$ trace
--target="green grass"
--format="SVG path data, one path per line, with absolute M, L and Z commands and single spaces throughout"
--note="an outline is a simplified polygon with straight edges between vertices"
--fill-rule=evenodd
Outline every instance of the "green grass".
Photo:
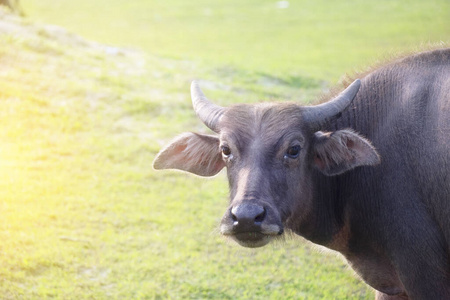
M 390 52 L 403 51 L 418 47 L 421 43 L 445 41 L 450 40 L 450 3 L 445 0 L 434 0 L 420 1 L 416 0 L 398 1 L 386 0 L 372 1 L 350 0 L 341 1 L 313 0 L 293 0 L 287 9 L 278 8 L 276 0 L 256 0 L 242 1 L 238 0 L 216 1 L 198 0 L 194 1 L 176 0 L 138 0 L 126 2 L 118 0 L 98 1 L 71 1 L 27 0 L 26 9 L 32 18 L 62 25 L 89 38 L 110 44 L 143 48 L 153 54 L 180 59 L 190 59 L 212 67 L 227 66 L 237 69 L 274 75 L 278 77 L 291 76 L 311 77 L 335 81 L 345 72 L 351 72 L 353 68 L 368 64 Z
M 381 2 L 371 11 L 365 2 L 346 1 L 331 8 L 319 2 L 291 2 L 290 9 L 278 10 L 275 2 L 263 1 L 228 2 L 146 1 L 45 1 L 22 2 L 29 19 L 17 19 L 0 12 L 0 215 L 0 294 L 2 299 L 305 299 L 372 299 L 374 293 L 357 279 L 342 260 L 335 253 L 317 251 L 316 247 L 299 238 L 289 238 L 284 242 L 256 250 L 242 248 L 219 237 L 217 226 L 227 204 L 227 187 L 224 173 L 213 179 L 204 179 L 177 172 L 154 172 L 150 166 L 155 154 L 170 138 L 186 130 L 206 131 L 191 109 L 188 86 L 193 78 L 201 78 L 205 93 L 220 104 L 276 99 L 312 101 L 316 94 L 342 73 L 378 57 L 381 52 L 411 48 L 424 41 L 448 40 L 448 21 L 445 17 L 446 2 L 411 1 L 404 8 L 394 2 Z M 82 35 L 110 46 L 87 41 L 62 29 L 34 24 L 35 20 L 63 25 Z M 381 13 L 384 22 L 376 21 Z

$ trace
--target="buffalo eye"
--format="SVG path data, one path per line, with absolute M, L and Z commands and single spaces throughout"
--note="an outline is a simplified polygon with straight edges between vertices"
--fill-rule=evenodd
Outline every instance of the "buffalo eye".
M 229 147 L 227 146 L 222 146 L 221 149 L 222 153 L 224 157 L 229 157 L 231 155 L 231 151 Z
M 289 148 L 286 153 L 285 157 L 293 159 L 298 158 L 300 152 L 300 148 L 301 149 L 299 145 L 295 145 L 290 147 Z

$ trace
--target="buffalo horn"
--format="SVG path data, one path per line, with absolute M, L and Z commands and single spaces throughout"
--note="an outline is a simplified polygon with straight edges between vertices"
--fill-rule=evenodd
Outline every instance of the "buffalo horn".
M 339 117 L 342 112 L 349 106 L 355 97 L 360 87 L 361 83 L 359 79 L 357 79 L 335 98 L 325 103 L 318 105 L 314 106 L 310 106 L 304 107 L 304 111 L 303 118 L 311 127 L 315 129 L 320 127 L 327 122 Z
M 199 118 L 206 126 L 212 130 L 217 133 L 220 131 L 218 127 L 218 122 L 223 113 L 224 109 L 223 108 L 212 103 L 208 100 L 201 90 L 197 82 L 193 81 L 191 85 L 191 96 L 194 110 Z

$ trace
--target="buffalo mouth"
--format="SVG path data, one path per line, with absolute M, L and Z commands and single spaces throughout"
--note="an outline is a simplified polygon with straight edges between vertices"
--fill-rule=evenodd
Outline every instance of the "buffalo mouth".
M 226 226 L 221 226 L 221 231 L 222 235 L 229 237 L 240 245 L 244 247 L 251 248 L 263 247 L 269 243 L 277 237 L 283 234 L 283 229 L 280 227 L 275 225 L 269 230 L 248 231 L 240 232 L 242 231 L 227 230 Z
M 262 247 L 266 245 L 271 242 L 274 237 L 273 235 L 269 235 L 258 232 L 244 232 L 242 233 L 238 233 L 230 237 L 234 240 L 240 245 L 245 247 L 252 248 Z

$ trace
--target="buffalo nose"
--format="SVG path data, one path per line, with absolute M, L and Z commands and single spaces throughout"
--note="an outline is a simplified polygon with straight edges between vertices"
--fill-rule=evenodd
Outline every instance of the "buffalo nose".
M 243 203 L 236 206 L 231 209 L 231 217 L 234 222 L 233 226 L 251 226 L 255 225 L 260 226 L 266 216 L 266 209 L 262 206 L 250 203 Z

